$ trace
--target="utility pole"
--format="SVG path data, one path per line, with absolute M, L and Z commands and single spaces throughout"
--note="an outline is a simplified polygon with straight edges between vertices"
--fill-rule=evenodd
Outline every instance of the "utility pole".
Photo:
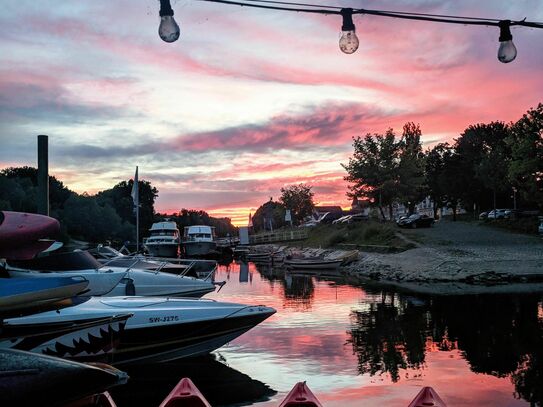
M 37 209 L 38 213 L 42 215 L 49 216 L 49 186 L 48 163 L 48 135 L 37 135 L 38 155 L 38 171 L 37 180 L 38 186 Z

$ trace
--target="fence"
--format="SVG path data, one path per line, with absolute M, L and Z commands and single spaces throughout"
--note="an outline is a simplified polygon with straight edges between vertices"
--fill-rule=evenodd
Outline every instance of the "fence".
M 273 232 L 267 232 L 249 236 L 250 244 L 263 244 L 288 241 L 303 240 L 308 238 L 308 232 L 307 228 L 298 228 L 300 229 L 284 230 Z

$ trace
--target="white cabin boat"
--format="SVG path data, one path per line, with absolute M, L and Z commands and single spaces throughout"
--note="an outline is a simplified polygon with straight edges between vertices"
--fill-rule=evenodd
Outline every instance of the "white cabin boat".
M 207 225 L 196 225 L 192 226 L 184 227 L 184 231 L 183 244 L 186 257 L 197 256 L 201 256 L 209 254 L 216 250 L 215 232 L 215 228 Z
M 152 256 L 159 257 L 178 257 L 180 238 L 180 234 L 175 222 L 165 221 L 152 224 L 150 231 L 150 237 L 144 239 L 144 245 Z

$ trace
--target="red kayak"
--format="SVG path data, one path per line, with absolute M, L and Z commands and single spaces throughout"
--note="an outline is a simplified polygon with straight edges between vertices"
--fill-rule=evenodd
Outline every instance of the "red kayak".
M 160 405 L 160 407 L 211 407 L 207 401 L 194 384 L 189 378 L 183 378 L 164 400 Z
M 60 225 L 58 221 L 50 217 L 41 215 L 7 211 L 0 211 L 0 258 L 4 258 L 14 260 L 28 260 L 50 247 L 54 242 L 53 240 L 47 240 L 58 236 L 60 232 Z
M 439 407 L 446 407 L 446 405 L 436 392 L 432 387 L 424 387 L 417 395 L 414 400 L 410 403 L 408 407 L 432 407 L 430 406 Z
M 289 393 L 279 406 L 280 407 L 323 407 L 319 401 L 311 391 L 304 380 L 304 382 L 298 382 Z

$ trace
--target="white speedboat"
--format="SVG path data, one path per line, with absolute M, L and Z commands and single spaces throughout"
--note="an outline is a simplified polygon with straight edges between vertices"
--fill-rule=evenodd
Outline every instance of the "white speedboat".
M 254 306 L 201 299 L 182 299 L 143 297 L 125 297 L 105 298 L 94 297 L 79 305 L 55 311 L 42 313 L 20 318 L 6 320 L 5 324 L 13 329 L 20 325 L 30 325 L 38 329 L 42 325 L 80 319 L 102 318 L 116 314 L 134 314 L 127 321 L 117 347 L 107 352 L 107 357 L 93 358 L 115 364 L 169 361 L 208 353 L 220 347 L 249 330 L 275 313 L 275 309 L 260 305 Z M 56 347 L 51 345 L 45 353 L 49 353 Z
M 180 234 L 175 222 L 166 221 L 164 222 L 159 222 L 152 224 L 150 231 L 150 236 L 143 241 L 144 245 L 152 256 L 170 258 L 174 258 L 178 256 L 180 240 Z
M 196 225 L 192 226 L 184 227 L 184 234 L 182 243 L 186 257 L 197 256 L 203 256 L 211 253 L 215 251 L 217 246 L 215 239 L 215 228 L 205 225 Z
M 91 291 L 85 295 L 93 296 L 104 295 L 111 296 L 126 295 L 199 297 L 215 290 L 215 285 L 211 282 L 191 277 L 176 275 L 150 270 L 142 270 L 133 268 L 104 266 L 87 252 L 83 251 L 53 254 L 27 261 L 10 262 L 6 267 L 9 274 L 13 277 L 24 277 L 45 278 L 49 276 L 66 276 L 75 275 L 82 276 L 89 280 L 88 287 Z M 96 287 L 97 281 L 102 281 L 105 276 L 114 276 L 117 280 L 114 285 L 108 287 L 107 292 L 99 292 Z

